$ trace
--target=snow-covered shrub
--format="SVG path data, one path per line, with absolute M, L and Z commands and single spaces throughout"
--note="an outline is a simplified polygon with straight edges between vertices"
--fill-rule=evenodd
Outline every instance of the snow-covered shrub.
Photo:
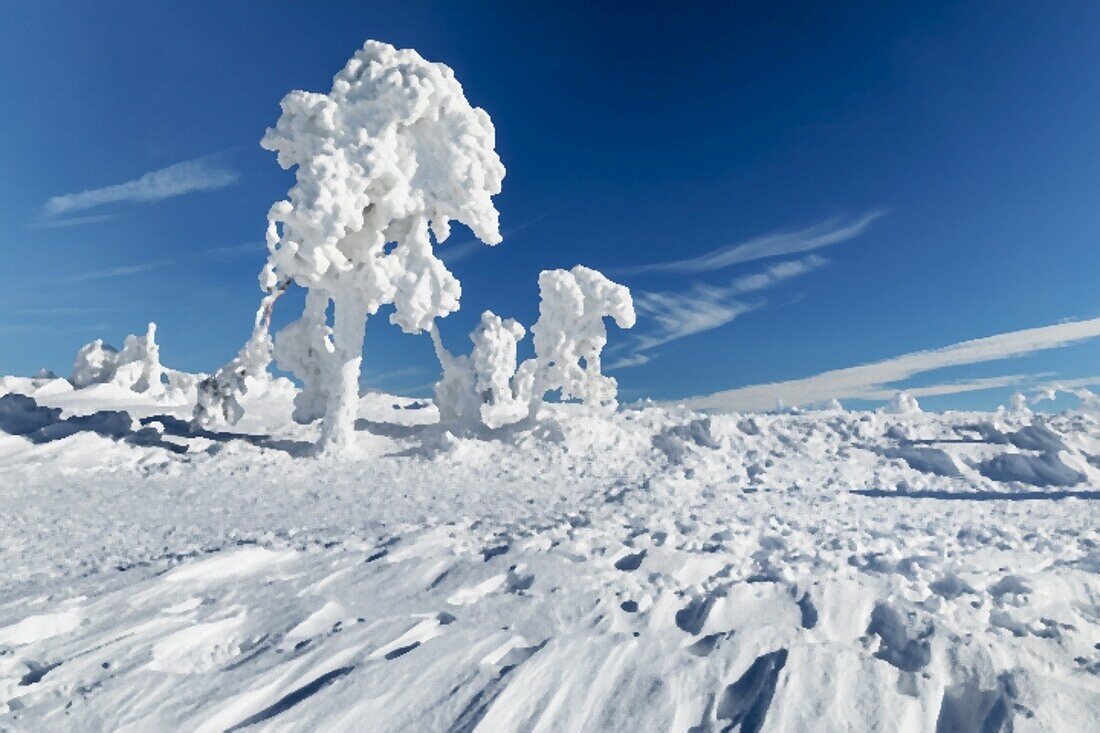
M 82 388 L 95 384 L 112 383 L 133 391 L 155 395 L 163 394 L 164 388 L 162 377 L 164 370 L 160 362 L 159 349 L 155 340 L 156 323 L 150 323 L 145 336 L 131 335 L 126 337 L 123 349 L 118 351 L 98 339 L 82 347 L 78 352 L 74 365 L 71 381 L 75 387 Z
M 523 326 L 513 319 L 503 319 L 490 311 L 484 311 L 479 325 L 469 336 L 474 345 L 471 355 L 453 356 L 443 346 L 437 330 L 432 328 L 431 335 L 444 372 L 436 388 L 436 400 L 442 424 L 470 427 L 479 423 L 493 429 L 520 421 L 530 413 L 536 362 L 529 360 L 517 370 L 517 345 L 526 332 Z
M 430 332 L 437 357 L 440 361 L 442 372 L 440 380 L 435 386 L 435 400 L 440 416 L 440 423 L 459 430 L 466 430 L 479 424 L 481 402 L 476 387 L 476 377 L 469 355 L 453 355 L 443 345 L 437 329 L 433 327 Z
M 1030 415 L 1032 412 L 1029 405 L 1028 398 L 1022 393 L 1016 392 L 1011 396 L 1010 403 L 1010 409 L 1012 413 L 1022 416 Z
M 532 328 L 537 364 L 535 390 L 538 396 L 558 389 L 563 400 L 578 399 L 589 405 L 613 403 L 616 397 L 617 381 L 601 373 L 601 353 L 607 339 L 604 317 L 611 317 L 620 328 L 632 328 L 637 319 L 629 289 L 608 279 L 601 272 L 578 265 L 571 270 L 545 270 L 539 276 L 540 298 L 540 317 Z
M 528 360 L 517 369 L 517 344 L 527 333 L 523 326 L 513 319 L 504 320 L 487 310 L 482 316 L 481 323 L 471 336 L 474 346 L 471 356 L 472 364 L 476 379 L 475 388 L 481 397 L 480 414 L 481 420 L 488 428 L 495 428 L 520 421 L 529 414 L 535 376 L 535 362 Z
M 903 391 L 895 393 L 885 408 L 885 412 L 889 414 L 918 414 L 922 412 L 917 399 L 907 392 Z
M 145 336 L 129 335 L 125 339 L 123 349 L 117 354 L 115 375 L 112 382 L 138 392 L 162 393 L 164 389 L 162 380 L 163 368 L 160 362 L 158 346 L 155 341 L 156 323 L 149 323 Z
M 274 301 L 284 289 L 277 287 L 269 291 L 262 301 L 257 313 L 252 335 L 234 358 L 211 375 L 198 381 L 193 420 L 200 426 L 209 428 L 223 423 L 234 424 L 240 420 L 244 412 L 239 400 L 247 393 L 250 379 L 266 377 L 268 367 L 271 361 L 272 343 L 269 332 L 271 309 Z
M 370 41 L 338 73 L 328 94 L 294 91 L 283 97 L 281 117 L 260 144 L 277 154 L 281 167 L 298 169 L 288 199 L 271 206 L 267 237 L 269 256 L 260 284 L 268 293 L 290 280 L 310 290 L 313 296 L 302 319 L 280 336 L 279 363 L 305 379 L 307 396 L 295 407 L 299 419 L 323 415 L 322 440 L 327 444 L 347 443 L 353 433 L 365 323 L 383 304 L 396 306 L 390 320 L 408 333 L 419 333 L 458 308 L 461 286 L 432 250 L 449 237 L 451 219 L 465 224 L 487 245 L 501 242 L 497 213 L 490 197 L 500 192 L 505 170 L 495 151 L 495 132 L 487 113 L 470 105 L 450 67 L 425 61 L 417 52 Z M 239 408 L 234 396 L 243 384 L 235 377 L 260 365 L 239 357 L 206 389 L 211 407 L 227 419 L 234 420 Z M 333 304 L 332 329 L 316 314 Z M 269 345 L 266 332 L 252 337 L 257 348 Z
M 453 356 L 443 347 L 436 328 L 431 332 L 444 374 L 435 390 L 442 423 L 466 427 L 479 423 L 493 429 L 518 422 L 538 410 L 538 404 L 547 392 L 559 391 L 563 400 L 580 400 L 589 405 L 611 405 L 616 401 L 616 380 L 601 374 L 601 353 L 607 339 L 604 317 L 612 317 L 621 328 L 633 327 L 635 315 L 629 290 L 591 269 L 579 266 L 572 269 L 544 271 L 540 275 L 540 316 L 534 327 L 536 357 L 517 365 L 517 343 L 525 336 L 525 328 L 513 319 L 504 320 L 490 311 L 483 313 L 480 324 L 470 336 L 474 346 L 470 356 Z
M 75 388 L 83 388 L 94 384 L 107 383 L 113 378 L 116 369 L 117 355 L 117 350 L 99 338 L 80 348 L 74 362 L 73 372 L 70 380 Z

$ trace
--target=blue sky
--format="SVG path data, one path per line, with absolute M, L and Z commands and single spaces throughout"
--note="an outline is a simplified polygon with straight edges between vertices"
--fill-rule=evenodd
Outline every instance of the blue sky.
M 584 263 L 629 284 L 641 308 L 635 332 L 612 332 L 607 356 L 625 399 L 685 397 L 807 377 L 990 336 L 1100 317 L 1100 43 L 1100 4 L 789 3 L 685 9 L 662 4 L 621 12 L 613 4 L 447 3 L 262 4 L 120 3 L 54 4 L 6 3 L 0 46 L 4 164 L 0 169 L 0 250 L 8 277 L 0 294 L 0 373 L 28 373 L 45 366 L 66 375 L 78 346 L 98 336 L 117 344 L 155 319 L 164 363 L 181 369 L 210 371 L 230 357 L 247 336 L 256 300 L 266 210 L 293 182 L 257 142 L 278 115 L 279 98 L 293 88 L 325 92 L 347 58 L 369 37 L 412 48 L 454 68 L 470 100 L 493 117 L 507 176 L 498 203 L 506 241 L 496 248 L 462 246 L 472 237 L 462 228 L 439 251 L 457 251 L 450 267 L 463 283 L 463 310 L 441 324 L 448 347 L 459 351 L 484 308 L 531 325 L 537 316 L 537 272 Z M 936 359 L 884 388 L 924 387 L 926 407 L 994 408 L 1019 385 L 1100 375 L 1100 345 L 1090 327 L 1033 340 L 1010 337 L 958 358 Z M 397 392 L 426 394 L 439 371 L 427 337 L 406 336 L 380 316 L 367 325 L 364 384 Z M 300 300 L 280 301 L 277 322 L 296 317 Z M 884 392 L 869 384 L 862 397 Z

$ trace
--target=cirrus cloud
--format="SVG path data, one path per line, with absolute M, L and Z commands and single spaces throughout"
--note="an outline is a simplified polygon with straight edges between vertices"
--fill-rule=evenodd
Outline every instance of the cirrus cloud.
M 50 219 L 112 203 L 125 202 L 149 203 L 193 192 L 223 188 L 234 183 L 240 178 L 236 171 L 218 164 L 208 156 L 186 161 L 146 173 L 135 179 L 114 185 L 51 197 L 44 205 L 43 212 Z M 99 220 L 93 217 L 82 217 L 68 221 L 82 223 Z M 52 226 L 65 226 L 55 222 Z

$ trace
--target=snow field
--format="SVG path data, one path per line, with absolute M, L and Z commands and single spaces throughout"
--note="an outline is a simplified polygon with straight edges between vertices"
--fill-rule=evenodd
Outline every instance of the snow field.
M 83 429 L 47 439 L 0 433 L 0 524 L 0 726 L 20 730 L 364 730 L 1008 730 L 1085 730 L 1100 714 L 1100 547 L 1095 497 L 1100 428 L 1090 415 L 808 413 L 710 416 L 660 407 L 609 412 L 568 405 L 545 405 L 536 425 L 501 431 L 492 439 L 454 438 L 433 425 L 434 408 L 380 394 L 363 397 L 353 459 L 337 461 L 305 454 L 317 431 L 289 420 L 294 392 L 279 381 L 250 391 L 246 419 L 230 433 L 189 433 L 179 425 L 191 408 L 101 386 L 75 392 L 9 379 L 3 384 L 62 412 L 53 421 L 120 410 L 187 452 Z M 988 465 L 1002 455 L 1057 462 L 1067 470 L 1054 485 L 1023 469 L 1009 482 Z

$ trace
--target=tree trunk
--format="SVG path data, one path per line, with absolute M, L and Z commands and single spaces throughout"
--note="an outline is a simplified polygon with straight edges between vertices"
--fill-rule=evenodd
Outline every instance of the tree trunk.
M 355 294 L 343 293 L 334 297 L 333 341 L 334 349 L 328 387 L 328 403 L 322 425 L 321 446 L 327 450 L 332 448 L 343 449 L 352 445 L 355 432 L 354 424 L 359 402 L 359 381 L 367 312 L 362 300 Z

